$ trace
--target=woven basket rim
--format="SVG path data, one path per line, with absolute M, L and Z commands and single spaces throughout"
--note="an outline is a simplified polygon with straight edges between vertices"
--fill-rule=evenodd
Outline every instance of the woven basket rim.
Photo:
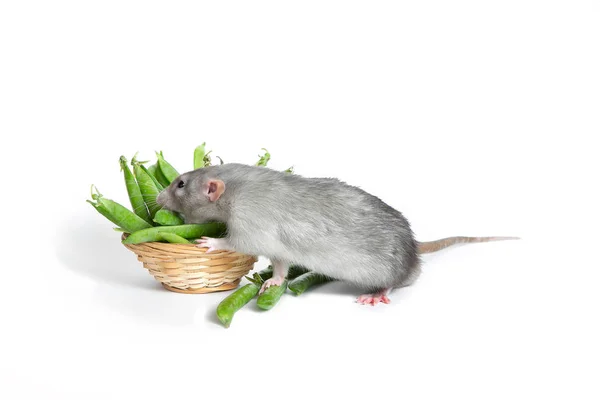
M 207 253 L 207 249 L 198 247 L 193 243 L 170 243 L 153 241 L 151 242 L 145 242 L 134 244 L 129 244 L 123 243 L 123 245 L 137 254 L 136 250 L 144 248 L 154 252 L 169 252 L 167 253 L 186 255 L 196 255 L 203 258 L 208 257 L 212 258 L 221 257 L 243 256 L 257 258 L 256 256 L 238 252 L 231 250 L 218 250 Z M 122 234 L 121 239 L 123 240 L 130 235 L 126 232 Z

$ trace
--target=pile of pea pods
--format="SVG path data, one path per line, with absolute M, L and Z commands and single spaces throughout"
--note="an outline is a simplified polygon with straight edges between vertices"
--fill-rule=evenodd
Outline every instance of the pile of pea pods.
M 132 244 L 148 242 L 190 243 L 201 236 L 220 237 L 225 234 L 226 228 L 223 223 L 186 224 L 178 213 L 163 209 L 157 204 L 156 199 L 159 193 L 181 174 L 167 161 L 162 152 L 156 152 L 157 161 L 148 167 L 144 166 L 149 161 L 137 161 L 137 154 L 131 159 L 131 169 L 126 158 L 122 155 L 119 160 L 131 206 L 131 210 L 124 206 L 103 196 L 93 184 L 91 191 L 91 200 L 87 200 L 99 213 L 116 225 L 115 230 L 126 233 L 123 243 Z M 211 165 L 211 151 L 206 152 L 206 142 L 194 149 L 194 169 L 202 168 Z M 266 166 L 272 156 L 266 149 L 261 149 L 265 152 L 260 156 L 256 166 Z M 216 156 L 222 165 L 224 160 Z M 293 172 L 291 167 L 286 172 Z

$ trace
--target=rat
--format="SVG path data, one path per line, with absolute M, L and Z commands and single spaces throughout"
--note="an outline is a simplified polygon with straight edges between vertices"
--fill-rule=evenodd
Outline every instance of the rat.
M 217 221 L 225 223 L 228 229 L 224 238 L 203 237 L 195 241 L 198 247 L 205 248 L 207 252 L 222 250 L 232 251 L 269 258 L 273 267 L 273 276 L 262 284 L 260 293 L 273 285 L 280 285 L 284 282 L 290 265 L 296 264 L 338 280 L 347 282 L 363 289 L 365 293 L 356 300 L 362 304 L 390 303 L 388 295 L 391 290 L 412 284 L 421 272 L 420 255 L 439 250 L 458 243 L 484 242 L 518 238 L 510 237 L 451 237 L 430 242 L 417 242 L 408 221 L 402 214 L 375 196 L 335 178 L 310 178 L 274 170 L 266 167 L 231 163 L 198 169 L 182 174 L 158 195 L 157 203 L 167 209 L 180 213 L 186 223 L 202 223 Z

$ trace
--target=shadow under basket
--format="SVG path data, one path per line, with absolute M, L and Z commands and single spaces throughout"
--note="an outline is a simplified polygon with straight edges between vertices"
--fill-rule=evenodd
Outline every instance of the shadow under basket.
M 136 254 L 138 259 L 154 278 L 160 282 L 167 289 L 174 292 L 194 294 L 230 290 L 235 288 L 239 285 L 241 278 L 248 274 L 258 259 L 254 256 L 228 251 L 217 251 L 206 253 L 206 248 L 199 248 L 192 244 L 177 244 L 157 242 L 148 242 L 137 244 L 123 244 L 130 250 Z

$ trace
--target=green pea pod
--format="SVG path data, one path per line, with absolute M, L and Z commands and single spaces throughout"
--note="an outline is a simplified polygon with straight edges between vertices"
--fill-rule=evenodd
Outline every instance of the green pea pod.
M 156 153 L 158 158 L 158 168 L 169 183 L 170 184 L 174 180 L 180 175 L 174 167 L 165 160 L 162 151 Z
M 256 273 L 259 277 L 260 276 L 261 283 L 266 280 L 272 277 L 273 271 L 273 269 L 271 265 L 268 266 L 268 267 Z
M 132 158 L 131 165 L 135 167 L 136 164 L 139 164 L 140 168 L 148 174 L 155 184 L 158 190 L 161 191 L 169 184 L 159 171 L 157 163 L 156 163 L 147 168 L 143 164 L 149 161 L 137 161 L 137 152 L 136 155 Z M 166 182 L 166 185 L 160 182 L 157 176 L 162 179 L 163 182 Z M 135 170 L 134 173 L 135 176 Z
M 127 160 L 124 156 L 120 156 L 120 165 L 123 172 L 126 186 L 132 208 L 135 214 L 150 224 L 152 223 L 149 212 L 143 198 L 139 187 L 133 174 L 128 166 Z
M 148 171 L 156 180 L 160 184 L 162 188 L 166 188 L 170 183 L 163 174 L 160 169 L 158 165 L 158 163 L 156 163 L 148 167 Z
M 116 221 L 116 217 L 112 215 L 109 211 L 109 210 L 102 206 L 98 203 L 93 201 L 94 200 L 86 200 L 86 203 L 87 202 L 93 206 L 99 213 L 112 222 L 113 222 L 124 232 L 128 231 L 126 230 L 120 226 L 120 222 L 118 223 L 114 221 Z
M 267 166 L 268 163 L 271 157 L 270 153 L 264 148 L 261 149 L 265 151 L 265 154 L 261 156 L 259 154 L 259 161 L 254 165 L 259 166 Z
M 303 274 L 309 271 L 308 270 L 308 269 L 298 265 L 291 265 L 287 275 L 287 280 L 290 281 Z
M 204 142 L 194 150 L 194 169 L 204 168 L 205 164 L 204 160 L 205 154 L 205 147 L 206 143 Z
M 184 238 L 176 234 L 167 232 L 162 232 L 159 234 L 159 238 L 167 242 L 171 243 L 186 244 L 190 244 L 191 242 Z
M 299 295 L 305 292 L 308 288 L 329 282 L 335 280 L 329 277 L 318 273 L 311 271 L 301 275 L 294 279 L 289 283 L 288 287 L 295 295 Z
M 268 310 L 274 307 L 280 299 L 283 294 L 286 290 L 288 282 L 286 278 L 279 287 L 274 285 L 268 288 L 262 293 L 259 296 L 257 300 L 257 306 L 262 309 Z
M 154 164 L 147 168 L 143 165 L 141 165 L 141 168 L 148 174 L 155 184 L 157 188 L 160 192 L 161 191 L 166 187 L 157 179 L 157 173 L 159 173 L 158 167 L 157 164 Z
M 123 242 L 125 244 L 135 244 L 147 242 L 161 241 L 161 232 L 174 233 L 186 239 L 195 239 L 203 236 L 214 237 L 221 237 L 225 234 L 226 230 L 224 223 L 216 223 L 196 224 L 187 224 L 175 226 L 161 226 L 140 230 L 128 236 Z
M 166 226 L 172 226 L 185 224 L 183 220 L 178 213 L 169 210 L 161 209 L 154 215 L 153 221 L 159 225 Z
M 263 282 L 272 276 L 272 265 L 262 270 L 253 274 L 253 277 L 246 277 L 250 284 L 243 286 L 225 298 L 217 307 L 217 317 L 222 322 L 225 327 L 229 327 L 234 314 L 238 311 L 252 299 L 257 295 Z
M 229 327 L 233 318 L 234 314 L 256 296 L 260 288 L 260 285 L 252 282 L 238 289 L 229 295 L 222 301 L 221 301 L 217 307 L 216 313 L 219 320 L 227 329 Z
M 152 226 L 137 215 L 125 207 L 118 203 L 108 199 L 106 199 L 98 192 L 92 195 L 92 200 L 87 200 L 97 211 L 126 232 L 132 233 L 149 228 Z
M 270 264 L 269 266 L 256 273 L 255 273 L 250 277 L 246 276 L 245 278 L 250 281 L 255 283 L 260 286 L 268 279 L 272 277 L 273 273 L 273 268 Z
M 152 219 L 155 215 L 162 207 L 156 203 L 156 198 L 161 191 L 159 190 L 150 176 L 144 169 L 142 165 L 137 161 L 134 165 L 134 173 L 136 178 L 144 201 L 147 207 Z
M 290 167 L 284 171 L 285 173 L 292 174 L 294 173 L 294 166 L 292 166 Z

